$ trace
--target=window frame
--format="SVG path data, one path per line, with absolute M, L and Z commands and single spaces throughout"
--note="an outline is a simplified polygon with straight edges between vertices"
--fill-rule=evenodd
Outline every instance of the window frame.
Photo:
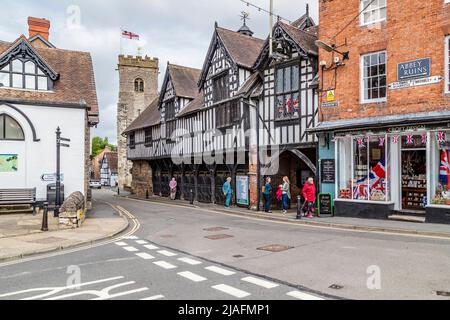
M 153 143 L 152 134 L 152 130 L 151 128 L 148 128 L 144 129 L 144 145 L 147 146 L 151 145 L 152 141 Z
M 296 59 L 296 60 L 276 65 L 274 69 L 274 78 L 275 82 L 274 87 L 274 96 L 275 102 L 274 109 L 275 121 L 280 121 L 296 119 L 300 117 L 301 88 L 301 72 L 302 68 L 301 64 L 301 60 Z M 283 97 L 283 108 L 285 108 L 285 104 L 284 100 L 286 96 L 290 96 L 291 100 L 292 108 L 292 112 L 289 116 L 285 110 L 284 115 L 280 117 L 278 102 L 278 97 Z M 290 70 L 290 89 L 288 90 L 284 89 L 285 83 L 285 74 L 288 67 Z M 283 69 L 283 75 L 282 84 L 283 88 L 281 92 L 278 91 L 278 87 L 279 71 Z M 294 75 L 293 71 L 294 67 L 298 67 L 297 86 L 296 90 L 293 87 L 294 79 Z M 297 94 L 298 104 L 297 112 L 294 107 L 294 95 Z
M 32 59 L 27 59 L 17 58 L 10 61 L 7 65 L 2 68 L 8 67 L 8 71 L 0 70 L 0 74 L 7 74 L 9 79 L 9 85 L 1 87 L 0 88 L 5 88 L 19 90 L 35 91 L 39 91 L 44 92 L 52 90 L 52 86 L 51 82 L 49 78 L 38 66 Z M 34 66 L 34 73 L 26 72 L 25 67 L 25 63 L 32 62 Z M 27 88 L 26 81 L 27 77 L 34 77 L 34 88 Z M 20 61 L 21 65 L 21 71 L 13 71 L 13 61 Z M 14 75 L 21 77 L 21 86 L 14 86 L 13 81 Z M 39 89 L 39 79 L 46 79 L 46 89 Z
M 239 100 L 231 100 L 220 104 L 215 107 L 216 111 L 216 126 L 218 129 L 222 129 L 231 127 L 237 124 L 241 117 L 241 113 L 240 104 Z
M 0 141 L 25 141 L 25 133 L 22 126 L 21 125 L 16 119 L 9 115 L 5 113 L 1 113 L 3 114 L 0 114 L 0 122 L 1 120 L 3 125 L 2 132 L 3 138 L 0 137 Z M 6 118 L 9 118 L 16 122 L 22 133 L 23 138 L 18 138 L 20 139 L 14 138 L 8 138 L 6 134 Z
M 165 126 L 166 136 L 166 140 L 169 141 L 175 141 L 175 136 L 173 140 L 172 137 L 173 134 L 176 130 L 176 125 L 177 121 L 172 119 L 173 120 L 166 121 Z
M 364 104 L 377 103 L 387 102 L 388 96 L 388 84 L 387 80 L 388 62 L 387 50 L 382 50 L 380 51 L 372 52 L 360 55 L 360 104 Z M 364 98 L 365 94 L 365 90 L 364 81 L 365 80 L 364 73 L 364 58 L 367 56 L 371 56 L 375 54 L 380 54 L 382 53 L 386 54 L 385 55 L 385 73 L 384 75 L 386 79 L 386 94 L 384 98 L 366 99 Z M 377 76 L 380 77 L 379 73 Z
M 229 80 L 229 72 L 230 71 L 226 70 L 211 78 L 212 94 L 213 99 L 213 103 L 218 103 L 229 98 L 230 97 Z M 222 80 L 224 82 L 220 84 L 220 89 L 217 83 Z
M 136 135 L 135 137 L 135 132 L 131 132 L 129 138 L 129 145 L 130 149 L 135 149 L 136 147 L 136 139 L 135 141 Z
M 445 36 L 445 40 L 444 51 L 445 49 L 444 56 L 444 65 L 445 71 L 444 69 L 445 78 L 444 85 L 445 85 L 444 89 L 444 93 L 449 94 L 450 94 L 450 35 Z M 447 3 L 450 3 L 450 0 L 447 0 Z
M 363 4 L 365 0 L 360 0 L 360 13 L 361 11 L 360 20 L 360 26 L 363 27 L 387 21 L 387 1 L 389 0 L 385 0 L 386 2 L 385 6 L 383 7 L 378 7 L 377 10 L 379 11 L 384 8 L 386 8 L 386 17 L 368 22 L 365 22 L 364 19 L 364 14 L 370 9 L 363 10 L 364 8 L 364 4 Z M 380 0 L 375 0 L 378 1 Z M 372 11 L 374 10 L 369 10 Z
M 164 102 L 165 112 L 165 120 L 168 121 L 175 119 L 176 115 L 175 104 L 175 97 Z M 170 112 L 170 113 L 168 112 L 169 110 Z
M 141 78 L 139 77 L 134 80 L 134 91 L 137 92 L 141 93 L 144 92 L 145 88 L 144 84 L 144 80 Z

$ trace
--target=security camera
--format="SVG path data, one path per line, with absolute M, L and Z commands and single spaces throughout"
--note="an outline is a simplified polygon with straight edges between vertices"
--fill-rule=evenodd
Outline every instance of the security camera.
M 321 60 L 320 62 L 320 66 L 326 66 L 327 64 L 328 63 L 324 60 Z
M 334 63 L 337 64 L 340 62 L 340 58 L 337 56 L 335 57 L 334 58 Z

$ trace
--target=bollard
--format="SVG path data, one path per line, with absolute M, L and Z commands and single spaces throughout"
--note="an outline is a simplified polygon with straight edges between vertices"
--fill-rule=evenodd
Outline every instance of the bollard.
M 120 188 L 118 187 L 117 191 L 117 195 L 120 196 Z
M 43 213 L 42 226 L 41 231 L 48 231 L 48 204 L 44 203 L 43 206 Z
M 190 204 L 193 205 L 194 201 L 193 189 L 190 189 Z
M 297 214 L 296 219 L 300 220 L 302 217 L 302 209 L 301 196 L 299 196 L 301 195 L 297 196 Z
M 149 192 L 150 191 L 146 190 L 146 199 L 149 199 Z

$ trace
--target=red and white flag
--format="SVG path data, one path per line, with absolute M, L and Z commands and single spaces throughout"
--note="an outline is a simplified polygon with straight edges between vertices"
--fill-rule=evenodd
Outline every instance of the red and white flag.
M 122 38 L 128 39 L 131 40 L 139 40 L 140 36 L 139 35 L 128 31 L 122 30 Z

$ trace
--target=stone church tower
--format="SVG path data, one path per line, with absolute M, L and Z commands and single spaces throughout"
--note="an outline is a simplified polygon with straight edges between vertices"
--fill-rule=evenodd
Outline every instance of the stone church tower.
M 158 95 L 158 79 L 159 67 L 157 58 L 119 55 L 119 60 L 118 67 L 120 84 L 119 87 L 119 99 L 117 113 L 117 125 L 118 163 L 118 168 L 119 188 L 127 188 L 131 187 L 131 174 L 132 162 L 127 160 L 127 144 L 126 137 L 122 136 L 123 132 Z

